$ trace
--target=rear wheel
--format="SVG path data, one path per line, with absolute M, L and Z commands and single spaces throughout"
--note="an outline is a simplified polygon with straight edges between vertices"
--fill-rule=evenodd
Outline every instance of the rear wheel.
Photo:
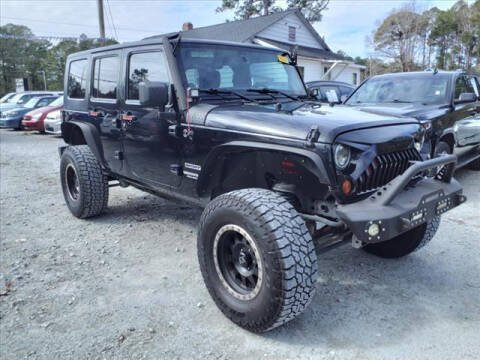
M 397 258 L 405 256 L 424 247 L 427 243 L 431 241 L 438 229 L 440 222 L 440 216 L 435 216 L 432 220 L 426 223 L 404 233 L 390 240 L 378 243 L 365 245 L 362 249 L 371 254 L 384 258 Z
M 69 209 L 73 215 L 79 218 L 88 218 L 100 214 L 106 208 L 108 201 L 108 177 L 104 175 L 100 164 L 87 145 L 69 146 L 63 153 L 61 158 L 60 171 L 62 188 L 65 200 Z
M 317 260 L 313 242 L 305 223 L 290 203 L 283 197 L 271 191 L 260 189 L 245 189 L 221 195 L 208 204 L 202 215 L 198 233 L 198 254 L 201 271 L 208 290 L 216 304 L 226 316 L 241 327 L 254 332 L 264 332 L 288 322 L 303 312 L 310 302 L 315 292 L 315 283 L 317 272 Z

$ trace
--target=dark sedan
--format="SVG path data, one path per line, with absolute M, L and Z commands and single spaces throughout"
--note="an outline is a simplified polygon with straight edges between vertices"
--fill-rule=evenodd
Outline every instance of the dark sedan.
M 326 103 L 341 103 L 354 91 L 355 87 L 347 83 L 336 81 L 312 81 L 305 84 L 309 90 L 310 94 L 318 100 L 318 101 Z

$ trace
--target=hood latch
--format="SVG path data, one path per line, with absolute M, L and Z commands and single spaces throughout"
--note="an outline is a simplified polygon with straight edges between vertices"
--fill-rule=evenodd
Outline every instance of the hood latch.
M 306 137 L 306 141 L 305 145 L 308 147 L 313 147 L 315 142 L 317 141 L 320 135 L 320 132 L 317 125 L 312 125 L 312 126 L 308 133 Z

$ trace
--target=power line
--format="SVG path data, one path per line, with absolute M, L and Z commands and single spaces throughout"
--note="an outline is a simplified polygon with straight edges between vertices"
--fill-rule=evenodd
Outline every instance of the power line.
M 114 30 L 115 35 L 115 39 L 118 40 L 118 36 L 116 28 L 114 22 L 110 6 L 109 0 L 106 0 L 108 11 L 110 15 L 111 22 Z
M 31 19 L 24 18 L 8 17 L 2 16 L 2 19 L 6 19 L 22 21 L 28 21 L 35 22 L 52 24 L 52 21 L 50 21 Z M 55 22 L 53 23 L 61 25 L 78 26 L 83 27 L 98 28 L 98 26 L 96 25 L 91 25 L 72 23 L 67 23 Z M 116 29 L 130 31 L 145 32 L 149 33 L 153 32 L 151 30 L 147 30 L 128 28 L 119 27 Z

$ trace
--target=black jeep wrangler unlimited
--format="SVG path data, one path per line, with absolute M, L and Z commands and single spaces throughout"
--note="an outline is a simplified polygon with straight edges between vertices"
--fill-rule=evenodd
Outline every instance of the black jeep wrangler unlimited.
M 67 60 L 65 83 L 65 107 L 61 129 L 67 146 L 61 147 L 60 173 L 64 196 L 70 210 L 78 219 L 99 215 L 107 206 L 110 185 L 132 186 L 157 195 L 189 202 L 204 207 L 198 231 L 198 258 L 205 283 L 213 299 L 225 315 L 240 326 L 255 332 L 267 331 L 293 319 L 305 309 L 314 296 L 317 271 L 317 252 L 348 242 L 378 256 L 392 258 L 407 255 L 431 240 L 438 227 L 441 214 L 463 202 L 462 188 L 452 177 L 456 158 L 453 154 L 422 162 L 418 151 L 422 145 L 424 130 L 417 121 L 365 113 L 346 107 L 328 107 L 309 100 L 293 57 L 280 50 L 251 45 L 182 39 L 173 37 L 112 46 L 73 54 Z M 442 171 L 429 179 L 425 171 L 442 165 Z

